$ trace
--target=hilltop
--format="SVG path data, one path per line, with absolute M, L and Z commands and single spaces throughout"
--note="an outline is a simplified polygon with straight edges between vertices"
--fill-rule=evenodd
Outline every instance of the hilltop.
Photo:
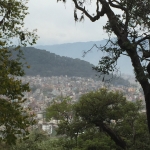
M 25 70 L 26 75 L 31 76 L 35 76 L 39 75 L 42 77 L 60 76 L 64 76 L 66 75 L 69 77 L 80 77 L 93 78 L 97 80 L 102 80 L 95 76 L 99 74 L 94 70 L 91 68 L 95 65 L 93 65 L 86 61 L 75 58 L 75 59 L 63 56 L 60 56 L 45 50 L 41 50 L 31 47 L 25 47 L 27 48 L 22 48 L 24 54 L 25 60 L 30 67 L 30 69 L 24 68 Z M 111 82 L 112 84 L 117 85 L 122 85 L 127 86 L 131 84 L 126 80 L 120 77 L 117 78 L 114 78 Z M 107 78 L 111 78 L 109 77 L 107 76 Z
M 56 54 L 62 56 L 64 56 L 72 58 L 78 58 L 82 60 L 84 60 L 94 65 L 98 65 L 99 61 L 103 56 L 107 55 L 107 54 L 101 51 L 95 47 L 92 47 L 96 44 L 98 47 L 103 46 L 107 43 L 107 40 L 100 40 L 102 41 L 97 41 L 81 42 L 71 43 L 67 43 L 52 45 L 43 45 L 37 46 L 35 47 L 42 50 L 46 50 L 48 51 Z M 122 55 L 118 60 L 117 65 L 117 69 L 118 67 L 121 72 L 122 73 L 132 75 L 133 75 L 133 68 L 131 62 L 131 61 L 128 56 Z M 86 51 L 90 50 L 91 48 L 91 51 L 84 56 L 86 57 L 83 57 L 83 52 Z
M 24 55 L 25 58 L 27 62 L 30 66 L 30 69 L 25 69 L 26 74 L 31 76 L 35 76 L 38 74 L 41 76 L 46 76 L 44 77 L 53 76 L 59 76 L 63 75 L 63 76 L 67 75 L 68 76 L 87 77 L 91 77 L 95 76 L 96 72 L 91 68 L 95 65 L 93 65 L 86 61 L 78 59 L 68 58 L 70 57 L 60 56 L 55 54 L 47 51 L 45 50 L 40 50 L 32 47 L 28 47 L 26 48 L 22 48 Z

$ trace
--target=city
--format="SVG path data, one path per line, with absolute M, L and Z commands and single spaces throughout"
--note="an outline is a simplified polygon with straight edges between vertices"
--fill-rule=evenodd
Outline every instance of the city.
M 129 87 L 121 85 L 114 86 L 114 85 L 110 83 L 106 84 L 100 80 L 95 80 L 91 78 L 72 77 L 62 76 L 42 77 L 39 75 L 36 76 L 29 76 L 19 78 L 21 79 L 23 83 L 29 83 L 31 90 L 30 92 L 26 93 L 24 93 L 25 97 L 28 100 L 23 104 L 25 109 L 26 108 L 31 108 L 30 113 L 35 114 L 37 122 L 36 128 L 39 127 L 46 131 L 47 129 L 48 133 L 51 130 L 52 126 L 57 126 L 57 122 L 56 120 L 52 120 L 48 122 L 46 122 L 45 116 L 45 112 L 47 107 L 50 106 L 51 102 L 59 96 L 66 97 L 70 97 L 72 100 L 72 102 L 77 102 L 80 96 L 88 92 L 97 90 L 101 88 L 107 88 L 110 90 L 117 91 L 115 90 L 122 92 L 127 99 L 129 101 L 134 102 L 138 99 L 143 101 L 143 106 L 144 104 L 144 99 L 142 91 L 141 92 L 140 87 L 135 81 L 135 84 L 131 84 Z M 145 112 L 145 109 L 142 111 Z

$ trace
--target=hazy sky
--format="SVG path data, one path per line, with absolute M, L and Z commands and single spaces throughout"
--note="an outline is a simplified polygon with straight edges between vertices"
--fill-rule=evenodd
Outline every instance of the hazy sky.
M 107 34 L 103 31 L 103 27 L 102 27 L 106 22 L 107 21 L 105 17 L 103 18 L 99 21 L 92 23 L 89 19 L 85 19 L 85 22 L 75 23 L 74 18 L 74 14 L 73 9 L 74 11 L 74 5 L 71 0 L 68 0 L 66 4 L 64 4 L 61 2 L 57 3 L 57 0 L 29 0 L 28 6 L 30 10 L 28 10 L 30 14 L 26 17 L 25 22 L 25 26 L 29 28 L 29 29 L 33 29 L 37 28 L 39 32 L 37 32 L 40 37 L 40 38 L 37 43 L 37 45 L 48 45 L 65 43 L 76 42 L 97 41 L 102 40 L 107 38 Z M 91 9 L 95 10 L 93 5 Z

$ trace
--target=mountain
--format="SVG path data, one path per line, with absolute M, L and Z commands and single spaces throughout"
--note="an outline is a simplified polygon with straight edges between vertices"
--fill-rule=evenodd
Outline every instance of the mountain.
M 106 44 L 107 40 L 101 40 L 103 41 L 98 41 L 82 42 L 70 43 L 62 44 L 52 45 L 36 46 L 36 48 L 49 51 L 49 52 L 54 53 L 58 55 L 63 56 L 70 57 L 75 59 L 76 58 L 87 61 L 94 65 L 97 65 L 102 56 L 106 55 L 106 53 L 102 52 L 95 47 L 84 56 L 86 57 L 83 57 L 83 52 L 86 51 L 90 50 L 93 46 L 95 43 L 98 46 L 104 46 Z M 120 57 L 117 64 L 119 64 L 116 66 L 120 69 L 121 73 L 132 75 L 133 75 L 133 70 L 132 65 L 130 60 L 126 55 L 125 57 L 124 55 Z
M 102 80 L 102 76 L 101 78 L 96 77 L 96 73 L 98 75 L 96 71 L 91 68 L 95 65 L 93 65 L 86 61 L 75 58 L 75 59 L 63 56 L 60 56 L 45 50 L 41 50 L 31 47 L 25 47 L 27 48 L 22 48 L 24 55 L 25 60 L 22 60 L 24 64 L 26 61 L 29 66 L 30 64 L 30 69 L 24 68 L 25 70 L 26 75 L 34 76 L 39 75 L 45 77 L 66 75 L 70 77 L 76 76 L 77 77 L 83 77 L 94 78 L 95 80 Z M 130 84 L 128 81 L 120 77 L 118 77 L 112 79 L 111 83 L 115 85 L 120 85 L 129 86 Z M 109 79 L 113 76 L 106 76 L 107 79 Z
M 28 75 L 34 76 L 38 75 L 47 77 L 50 76 L 58 76 L 62 75 L 65 76 L 65 75 L 69 76 L 88 77 L 94 77 L 96 73 L 92 68 L 95 65 L 90 64 L 90 63 L 83 60 L 77 59 L 77 58 L 75 59 L 63 56 L 60 56 L 53 53 L 51 53 L 45 50 L 40 50 L 32 47 L 28 47 L 26 48 L 22 48 L 24 55 L 25 60 L 30 67 L 30 69 L 25 68 L 25 73 Z

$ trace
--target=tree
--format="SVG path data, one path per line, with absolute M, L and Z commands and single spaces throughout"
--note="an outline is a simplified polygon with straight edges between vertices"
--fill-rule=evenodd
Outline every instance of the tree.
M 11 148 L 13 150 L 25 150 L 27 149 L 32 150 L 36 150 L 34 149 L 38 150 L 42 150 L 38 147 L 38 143 L 39 145 L 42 141 L 47 140 L 48 137 L 41 132 L 42 131 L 37 131 L 35 130 L 31 132 L 28 139 L 25 141 L 20 142 L 19 139 L 16 143 L 16 145 L 12 145 Z
M 63 148 L 62 144 L 64 144 L 62 139 L 54 137 L 53 139 L 53 137 L 49 138 L 49 136 L 44 132 L 38 129 L 37 129 L 33 131 L 29 134 L 29 138 L 25 141 L 19 142 L 21 141 L 17 140 L 16 145 L 11 146 L 9 149 L 5 149 L 8 150 L 36 150 L 62 150 Z
M 57 97 L 57 98 L 53 100 L 51 104 L 46 110 L 46 116 L 47 120 L 51 119 L 55 119 L 59 121 L 60 120 L 66 120 L 67 122 L 71 120 L 72 118 L 72 106 L 71 99 L 68 97 Z
M 72 0 L 75 7 L 74 11 L 74 15 L 75 21 L 79 21 L 83 20 L 85 16 L 93 22 L 98 21 L 102 17 L 106 16 L 108 20 L 103 28 L 108 34 L 110 38 L 106 46 L 102 47 L 98 47 L 99 50 L 107 52 L 109 56 L 104 56 L 99 62 L 98 66 L 94 68 L 99 72 L 106 74 L 110 74 L 110 73 L 115 71 L 115 67 L 117 63 L 118 58 L 122 55 L 127 55 L 131 60 L 135 75 L 136 80 L 139 82 L 144 92 L 145 101 L 149 132 L 150 132 L 150 85 L 149 81 L 150 75 L 150 65 L 149 61 L 150 55 L 150 11 L 149 6 L 150 8 L 150 1 L 148 0 L 140 1 L 142 0 L 98 0 L 94 1 L 82 0 Z M 93 2 L 95 2 L 96 10 L 96 14 L 90 13 L 87 9 L 87 5 L 89 5 Z M 110 37 L 116 35 L 116 39 L 114 41 Z M 81 12 L 81 18 L 78 17 L 78 11 Z M 115 13 L 115 9 L 119 10 L 120 14 Z M 66 2 L 66 0 L 56 0 L 61 1 Z
M 28 14 L 26 5 L 27 1 L 25 0 L 20 1 L 16 0 L 1 0 L 0 3 L 0 86 L 0 111 L 1 109 L 0 116 L 0 142 L 4 141 L 8 144 L 14 144 L 17 138 L 21 138 L 21 139 L 25 138 L 28 133 L 28 127 L 35 122 L 32 115 L 30 116 L 29 114 L 23 106 L 26 99 L 24 97 L 24 92 L 30 91 L 28 83 L 23 83 L 19 77 L 23 76 L 24 72 L 23 68 L 24 64 L 20 61 L 23 57 L 22 53 L 19 46 L 25 46 L 28 44 L 33 44 L 36 42 L 37 36 L 35 33 L 37 31 L 30 32 L 26 29 L 24 29 L 24 17 Z M 17 42 L 14 41 L 19 41 Z
M 76 145 L 76 142 L 73 140 L 77 138 L 79 132 L 82 131 L 83 131 L 82 128 L 85 124 L 84 122 L 81 123 L 78 118 L 74 118 L 73 116 L 74 114 L 73 108 L 73 104 L 70 98 L 68 97 L 59 97 L 55 99 L 54 99 L 50 106 L 46 109 L 46 116 L 47 120 L 54 119 L 58 120 L 58 127 L 56 131 L 57 133 L 57 135 L 65 135 L 70 138 L 68 139 L 70 140 L 62 140 L 62 143 L 64 143 L 64 147 L 69 149 L 75 145 Z
M 72 110 L 67 111 L 67 108 L 65 112 L 67 114 L 72 113 L 72 118 L 68 121 L 65 116 L 63 118 L 60 112 L 63 105 L 61 107 L 61 103 L 57 104 L 57 109 L 46 109 L 51 115 L 50 111 L 55 112 L 54 114 L 61 117 L 58 124 L 57 135 L 64 135 L 68 138 L 64 147 L 69 147 L 82 149 L 86 150 L 91 148 L 96 149 L 127 149 L 125 148 L 132 149 L 149 149 L 149 137 L 148 130 L 146 124 L 146 115 L 140 111 L 144 108 L 143 107 L 140 100 L 134 103 L 127 101 L 125 97 L 119 92 L 111 92 L 106 89 L 101 89 L 94 92 L 90 92 L 81 96 L 78 102 L 72 105 Z M 52 104 L 49 108 L 55 108 L 56 104 Z
M 133 149 L 149 149 L 148 143 L 149 139 L 148 131 L 146 127 L 145 126 L 146 121 L 145 114 L 141 113 L 142 105 L 140 101 L 138 101 L 135 103 L 130 102 L 126 100 L 126 99 L 121 93 L 117 92 L 109 92 L 105 89 L 101 89 L 101 90 L 95 92 L 91 92 L 86 94 L 81 97 L 79 102 L 75 105 L 75 109 L 76 115 L 81 117 L 84 122 L 91 123 L 93 124 L 100 129 L 105 133 L 110 136 L 113 141 L 119 146 L 124 149 L 128 148 Z M 145 137 L 145 141 L 143 143 L 143 133 Z M 110 123 L 115 120 L 114 124 Z M 138 143 L 142 143 L 141 145 Z

